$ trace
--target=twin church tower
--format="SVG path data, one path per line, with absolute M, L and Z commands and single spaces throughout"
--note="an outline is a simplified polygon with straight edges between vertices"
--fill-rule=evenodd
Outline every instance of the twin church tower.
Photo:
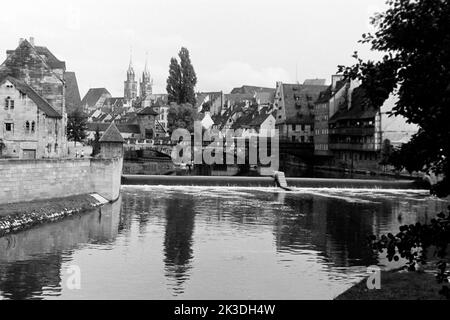
M 138 96 L 138 84 L 135 78 L 135 73 L 132 62 L 132 58 L 130 55 L 130 60 L 129 67 L 127 71 L 127 79 L 124 83 L 124 97 L 126 101 L 134 101 Z M 139 96 L 141 100 L 146 100 L 144 99 L 149 98 L 152 93 L 153 80 L 151 78 L 150 73 L 148 69 L 148 56 L 147 54 L 144 70 L 142 74 L 142 78 L 140 79 L 139 88 Z

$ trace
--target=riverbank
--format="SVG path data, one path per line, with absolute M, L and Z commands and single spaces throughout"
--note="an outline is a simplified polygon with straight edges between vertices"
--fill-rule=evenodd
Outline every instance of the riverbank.
M 438 293 L 442 289 L 442 285 L 437 283 L 433 273 L 427 272 L 423 273 L 409 272 L 381 271 L 381 289 L 377 290 L 369 290 L 366 283 L 367 279 L 363 280 L 334 299 L 337 300 L 444 300 L 444 297 Z
M 0 237 L 10 233 L 21 231 L 40 224 L 51 222 L 98 207 L 107 202 L 105 199 L 95 194 L 85 194 L 81 195 L 73 196 L 68 197 L 17 203 L 0 205 Z

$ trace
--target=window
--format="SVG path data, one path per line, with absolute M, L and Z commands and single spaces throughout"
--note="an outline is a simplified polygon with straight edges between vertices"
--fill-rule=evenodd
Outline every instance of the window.
M 296 124 L 292 124 L 292 131 L 295 131 L 296 130 L 295 125 Z
M 13 130 L 13 123 L 5 123 L 5 131 L 10 132 L 14 131 Z
M 30 129 L 30 122 L 28 121 L 26 121 L 25 126 L 26 133 L 28 133 Z
M 31 132 L 34 133 L 35 131 L 35 121 L 32 121 L 31 126 Z
M 4 109 L 7 110 L 9 109 L 9 105 L 10 97 L 8 96 L 5 100 L 5 102 Z
M 26 99 L 26 94 L 22 92 L 20 92 L 20 99 L 22 100 Z

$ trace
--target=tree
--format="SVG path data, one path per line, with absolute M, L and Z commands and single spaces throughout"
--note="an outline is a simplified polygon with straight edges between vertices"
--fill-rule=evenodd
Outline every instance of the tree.
M 383 142 L 382 148 L 381 151 L 381 159 L 380 164 L 384 166 L 385 166 L 391 163 L 391 157 L 394 151 L 394 149 L 389 139 L 385 139 Z
M 92 144 L 92 154 L 91 156 L 93 157 L 99 154 L 100 152 L 100 144 L 99 139 L 100 141 L 100 135 L 99 126 L 97 125 L 94 137 L 94 140 Z
M 182 104 L 189 103 L 193 105 L 196 103 L 195 96 L 195 88 L 197 81 L 196 73 L 195 72 L 190 59 L 189 52 L 186 48 L 182 47 L 179 53 L 180 64 L 176 58 L 171 58 L 169 69 L 169 76 L 167 80 L 167 90 L 169 103 L 174 102 L 178 104 Z
M 434 194 L 444 197 L 450 194 L 450 168 L 449 164 L 450 148 L 450 107 L 450 1 L 442 0 L 387 0 L 388 8 L 385 12 L 376 14 L 371 21 L 377 31 L 373 34 L 363 34 L 360 43 L 370 45 L 371 50 L 384 54 L 380 61 L 363 61 L 356 51 L 353 56 L 358 61 L 351 67 L 339 66 L 339 70 L 349 79 L 359 79 L 374 107 L 380 107 L 392 92 L 398 95 L 398 100 L 391 114 L 404 116 L 411 123 L 417 124 L 421 129 L 412 137 L 411 141 L 392 153 L 390 162 L 400 169 L 405 168 L 409 171 L 422 171 L 440 174 L 444 179 L 431 189 Z M 436 248 L 435 256 L 441 260 L 436 264 L 438 271 L 436 277 L 440 283 L 448 283 L 447 261 L 447 249 L 450 237 L 450 216 L 441 213 L 428 224 L 402 225 L 398 234 L 382 235 L 379 240 L 375 235 L 369 238 L 372 248 L 379 253 L 387 248 L 387 257 L 391 260 L 407 259 L 407 268 L 412 271 L 426 261 L 428 249 Z M 448 286 L 444 286 L 441 293 L 450 299 Z
M 68 117 L 67 132 L 68 140 L 76 142 L 80 142 L 86 138 L 86 131 L 87 125 L 86 127 L 87 116 L 79 109 L 75 109 Z
M 167 80 L 167 87 L 166 87 L 168 95 L 168 99 L 169 103 L 171 102 L 180 103 L 181 94 L 182 80 L 181 68 L 176 58 L 171 58 L 169 69 L 169 76 Z
M 360 43 L 371 45 L 371 50 L 383 53 L 383 58 L 379 61 L 363 61 L 355 51 L 354 58 L 358 61 L 351 67 L 339 66 L 339 70 L 348 78 L 360 80 L 374 106 L 379 107 L 391 93 L 396 93 L 399 99 L 392 111 L 392 115 L 402 115 L 410 122 L 416 124 L 421 128 L 418 133 L 394 155 L 394 165 L 398 168 L 405 168 L 409 171 L 417 171 L 432 172 L 443 177 L 442 181 L 433 187 L 432 192 L 439 196 L 450 195 L 450 167 L 449 163 L 450 151 L 450 107 L 450 41 L 450 1 L 432 0 L 387 0 L 388 10 L 373 17 L 371 22 L 376 28 L 375 34 L 363 34 Z
M 172 102 L 168 111 L 168 126 L 169 132 L 173 132 L 175 130 L 179 128 L 183 128 L 188 130 L 189 132 L 193 132 L 194 128 L 194 122 L 196 118 L 197 113 L 194 107 L 190 104 L 183 104 L 179 105 Z
M 195 88 L 197 81 L 196 73 L 195 72 L 190 59 L 189 52 L 186 48 L 182 47 L 179 53 L 182 77 L 182 91 L 181 91 L 183 99 L 182 103 L 189 103 L 195 105 L 196 101 L 195 96 Z

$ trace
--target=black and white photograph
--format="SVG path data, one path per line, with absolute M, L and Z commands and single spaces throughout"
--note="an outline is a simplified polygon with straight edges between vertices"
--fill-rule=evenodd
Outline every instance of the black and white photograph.
M 223 316 L 259 316 L 263 319 L 288 319 L 278 302 L 362 300 L 449 300 L 450 184 L 450 1 L 446 0 L 109 0 L 29 0 L 2 2 L 0 14 L 0 278 L 0 307 L 9 300 L 119 300 L 170 301 L 163 312 L 172 319 L 214 319 Z

